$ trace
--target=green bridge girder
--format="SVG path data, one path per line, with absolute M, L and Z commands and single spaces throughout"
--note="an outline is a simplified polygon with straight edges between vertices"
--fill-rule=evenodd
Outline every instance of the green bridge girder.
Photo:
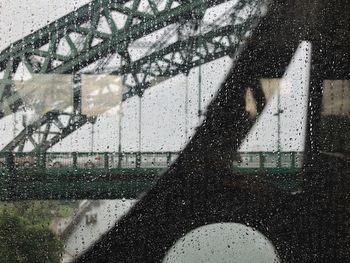
M 222 26 L 215 24 L 209 25 L 204 32 L 194 34 L 170 44 L 163 43 L 152 46 L 146 56 L 133 61 L 127 49 L 144 36 L 171 25 L 180 26 L 190 21 L 198 26 L 207 9 L 227 1 L 226 0 L 204 1 L 184 1 L 166 0 L 165 5 L 161 8 L 152 0 L 145 1 L 150 5 L 148 9 L 141 6 L 145 3 L 139 0 L 127 1 L 96 0 L 61 18 L 45 27 L 15 43 L 0 53 L 0 69 L 3 73 L 3 77 L 0 81 L 0 115 L 4 116 L 11 112 L 15 112 L 21 104 L 21 99 L 16 92 L 13 83 L 13 77 L 20 64 L 24 65 L 30 73 L 43 73 L 62 74 L 83 72 L 91 64 L 98 62 L 103 65 L 111 54 L 118 54 L 121 58 L 121 66 L 116 68 L 111 74 L 124 75 L 126 87 L 123 96 L 123 101 L 135 95 L 142 96 L 144 90 L 158 82 L 182 73 L 187 74 L 191 68 L 201 65 L 227 55 L 234 56 L 244 37 L 251 29 L 260 14 L 260 8 L 265 1 L 253 0 L 243 0 L 237 3 L 230 11 L 232 21 L 227 25 Z M 75 105 L 72 113 L 50 112 L 25 128 L 16 138 L 1 151 L 22 151 L 29 142 L 35 150 L 45 151 L 53 145 L 88 122 L 95 121 L 81 114 L 79 104 L 79 89 L 75 94 Z M 118 27 L 112 16 L 116 12 L 126 17 L 123 27 Z M 108 24 L 109 33 L 100 29 L 100 22 L 103 17 Z M 251 15 L 242 20 L 240 11 L 248 9 L 253 10 Z M 65 43 L 68 49 L 63 52 L 59 50 L 60 43 Z M 97 67 L 94 72 L 102 72 Z
M 2 190 L 0 194 L 0 201 L 28 199 L 73 199 L 124 198 L 137 198 L 141 194 L 148 191 L 154 184 L 163 172 L 167 170 L 180 154 L 176 152 L 124 152 L 120 154 L 113 152 L 102 152 L 76 153 L 0 153 L 0 186 Z M 287 191 L 294 191 L 300 189 L 302 180 L 299 176 L 302 168 L 303 152 L 285 152 L 281 153 L 273 152 L 248 152 L 239 154 L 239 160 L 231 162 L 234 173 L 245 175 L 258 176 L 273 183 L 278 187 Z

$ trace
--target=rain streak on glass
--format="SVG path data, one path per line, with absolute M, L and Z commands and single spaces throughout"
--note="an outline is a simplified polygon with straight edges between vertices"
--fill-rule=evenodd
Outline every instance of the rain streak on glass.
M 349 144 L 350 88 L 349 72 L 350 50 L 350 6 L 347 0 L 312 1 L 228 0 L 74 0 L 51 1 L 43 0 L 1 0 L 0 8 L 0 262 L 9 262 L 227 262 L 350 262 Z

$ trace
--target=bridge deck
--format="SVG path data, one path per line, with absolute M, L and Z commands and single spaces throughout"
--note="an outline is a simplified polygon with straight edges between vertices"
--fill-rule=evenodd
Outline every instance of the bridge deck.
M 3 190 L 0 195 L 0 200 L 33 199 L 75 199 L 122 198 L 134 198 L 147 191 L 167 168 L 172 164 L 179 154 L 175 152 L 125 152 L 121 154 L 112 152 L 97 153 L 0 153 L 0 172 L 1 176 L 0 185 Z M 302 167 L 302 153 L 291 152 L 286 153 L 250 152 L 248 153 L 240 153 L 238 160 L 232 162 L 233 173 L 260 175 L 290 188 L 295 188 L 296 176 Z

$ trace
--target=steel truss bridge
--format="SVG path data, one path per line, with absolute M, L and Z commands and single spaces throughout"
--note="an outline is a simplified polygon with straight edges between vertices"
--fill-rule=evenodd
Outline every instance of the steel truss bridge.
M 88 4 L 14 43 L 0 53 L 0 71 L 4 75 L 0 81 L 0 111 L 2 116 L 18 111 L 23 103 L 14 84 L 14 76 L 19 69 L 24 67 L 29 73 L 52 74 L 75 74 L 77 82 L 74 86 L 74 101 L 73 110 L 69 112 L 49 112 L 33 123 L 29 124 L 1 151 L 5 152 L 22 151 L 28 144 L 37 151 L 45 151 L 58 142 L 87 123 L 96 120 L 81 114 L 79 78 L 80 73 L 105 73 L 123 75 L 125 86 L 123 101 L 135 95 L 142 96 L 145 90 L 155 84 L 179 74 L 188 74 L 191 68 L 199 66 L 224 56 L 234 57 L 245 38 L 260 17 L 264 1 L 244 0 L 227 9 L 223 16 L 209 23 L 204 21 L 204 16 L 209 10 L 229 1 L 223 0 L 206 1 L 199 0 L 189 1 L 167 0 L 162 1 L 146 0 L 118 1 L 114 0 L 96 0 Z M 163 29 L 167 30 L 162 39 L 151 44 L 144 56 L 136 59 L 129 50 L 142 46 L 143 41 Z M 176 40 L 170 40 L 177 32 L 179 36 Z
M 31 74 L 73 74 L 75 81 L 73 88 L 73 109 L 69 111 L 52 111 L 47 113 L 38 120 L 26 126 L 2 151 L 3 191 L 2 199 L 41 198 L 100 198 L 112 193 L 118 193 L 116 197 L 133 197 L 149 188 L 161 171 L 167 168 L 175 154 L 151 153 L 164 160 L 161 166 L 145 164 L 144 158 L 150 158 L 147 153 L 100 154 L 56 153 L 47 153 L 48 149 L 87 123 L 94 122 L 96 118 L 89 118 L 81 113 L 81 88 L 79 79 L 81 74 L 113 74 L 123 76 L 125 87 L 123 94 L 123 101 L 134 96 L 142 97 L 145 90 L 164 80 L 171 78 L 179 74 L 188 74 L 191 69 L 225 56 L 233 58 L 238 56 L 246 38 L 262 16 L 267 2 L 258 0 L 240 0 L 226 9 L 222 16 L 210 22 L 205 20 L 205 16 L 210 10 L 230 1 L 222 0 L 194 0 L 190 1 L 174 0 L 157 1 L 153 0 L 96 0 L 87 4 L 14 43 L 0 53 L 0 71 L 2 75 L 0 82 L 0 118 L 21 110 L 24 102 L 15 88 L 15 74 L 24 68 Z M 136 58 L 130 50 L 142 47 L 145 42 L 148 49 L 142 56 Z M 150 43 L 154 34 L 164 29 L 161 39 Z M 102 162 L 89 162 L 88 158 L 96 155 Z M 31 153 L 22 152 L 29 145 L 33 149 Z M 134 159 L 134 165 L 128 164 L 128 158 Z M 86 161 L 82 167 L 80 159 Z

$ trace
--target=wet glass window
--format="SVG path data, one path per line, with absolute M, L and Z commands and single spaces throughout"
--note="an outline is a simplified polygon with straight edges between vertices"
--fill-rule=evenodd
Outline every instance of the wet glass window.
M 350 262 L 350 181 L 349 177 L 350 143 L 350 47 L 350 6 L 347 0 L 312 1 L 228 0 L 79 0 L 73 1 L 1 0 L 0 9 L 0 262 L 175 262 Z

